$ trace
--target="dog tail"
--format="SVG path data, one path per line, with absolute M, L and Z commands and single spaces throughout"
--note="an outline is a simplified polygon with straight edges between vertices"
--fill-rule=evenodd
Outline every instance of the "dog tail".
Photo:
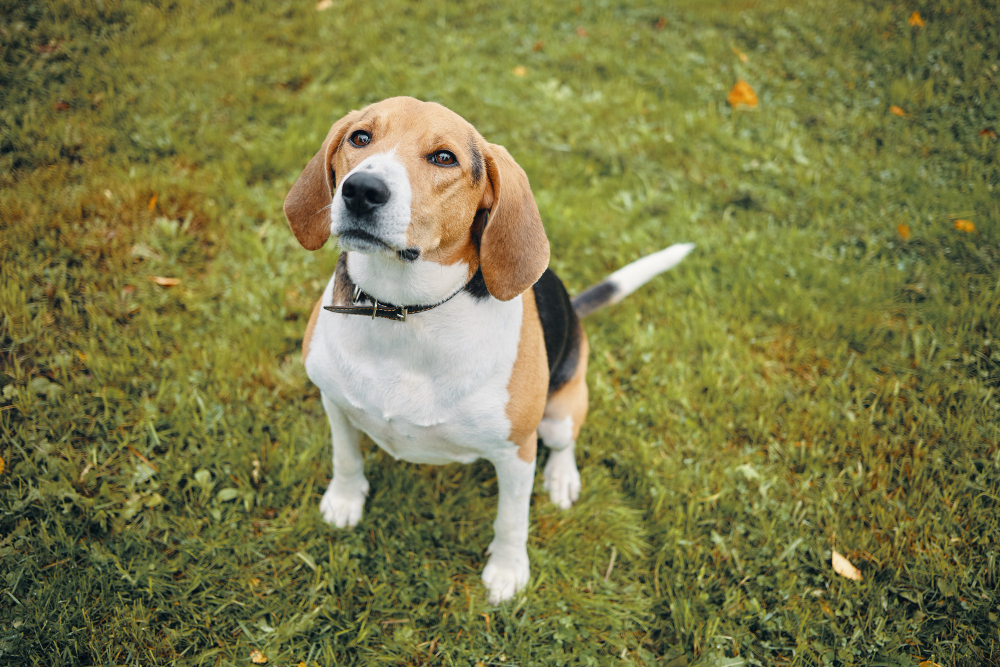
M 695 243 L 680 243 L 646 256 L 627 265 L 610 274 L 606 279 L 594 285 L 572 298 L 572 305 L 578 317 L 582 318 L 606 306 L 617 303 L 657 275 L 674 267 L 695 247 Z

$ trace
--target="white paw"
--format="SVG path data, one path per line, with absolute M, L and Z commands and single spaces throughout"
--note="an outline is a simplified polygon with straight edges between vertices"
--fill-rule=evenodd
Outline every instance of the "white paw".
M 339 528 L 355 527 L 362 517 L 363 507 L 368 490 L 368 484 L 366 480 L 362 480 L 364 484 L 342 485 L 331 482 L 320 503 L 320 511 L 325 521 Z
M 522 589 L 528 582 L 530 570 L 527 552 L 512 556 L 508 554 L 503 556 L 497 553 L 491 555 L 483 571 L 482 578 L 489 591 L 489 604 L 497 605 L 512 598 L 516 592 Z
M 573 448 L 569 447 L 562 450 L 553 450 L 544 470 L 544 480 L 543 487 L 549 491 L 551 500 L 554 504 L 563 509 L 568 509 L 578 500 L 581 488 L 581 479 L 575 461 Z

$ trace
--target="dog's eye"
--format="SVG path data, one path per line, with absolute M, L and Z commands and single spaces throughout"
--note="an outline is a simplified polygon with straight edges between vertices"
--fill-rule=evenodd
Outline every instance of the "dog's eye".
M 357 147 L 362 147 L 370 143 L 371 139 L 371 135 L 369 132 L 362 130 L 357 130 L 350 136 L 350 140 L 353 145 Z
M 429 161 L 440 166 L 454 166 L 458 164 L 455 155 L 448 151 L 437 151 L 429 156 Z

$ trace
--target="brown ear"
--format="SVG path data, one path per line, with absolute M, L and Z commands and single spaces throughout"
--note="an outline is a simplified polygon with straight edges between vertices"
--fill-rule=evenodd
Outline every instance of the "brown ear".
M 329 209 L 332 200 L 335 184 L 332 161 L 347 129 L 358 116 L 359 111 L 352 111 L 333 125 L 320 149 L 310 161 L 292 187 L 284 201 L 284 211 L 293 233 L 302 246 L 309 250 L 315 250 L 323 246 L 329 237 L 331 221 Z
M 493 191 L 492 204 L 480 246 L 480 264 L 486 286 L 491 295 L 502 301 L 507 301 L 522 293 L 538 280 L 547 267 L 549 259 L 549 245 L 526 174 L 502 146 L 488 144 L 485 159 L 488 177 Z

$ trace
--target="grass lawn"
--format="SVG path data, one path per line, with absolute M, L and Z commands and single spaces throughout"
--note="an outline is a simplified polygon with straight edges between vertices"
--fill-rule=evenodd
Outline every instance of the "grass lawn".
M 995 5 L 965 1 L 681 2 L 653 9 L 636 2 L 365 2 L 172 2 L 0 0 L 0 663 L 15 665 L 249 665 L 257 649 L 274 665 L 390 664 L 889 665 L 1000 665 L 1000 16 Z M 300 334 L 338 255 L 333 244 L 313 254 L 297 245 L 281 214 L 283 197 L 336 118 L 374 100 L 401 94 L 442 102 L 508 149 L 528 173 L 553 247 L 552 264 L 574 294 L 630 260 L 680 240 L 698 243 L 688 260 L 623 303 L 589 319 L 591 414 L 577 447 L 584 491 L 577 506 L 560 512 L 537 483 L 531 511 L 531 584 L 511 604 L 492 608 L 479 578 L 495 512 L 496 482 L 490 465 L 432 467 L 401 463 L 368 445 L 365 466 L 373 488 L 357 530 L 335 530 L 321 521 L 317 504 L 331 474 L 329 432 L 318 397 L 300 365 Z M 730 108 L 726 94 L 742 78 L 757 92 L 758 108 Z M 861 582 L 833 572 L 834 549 L 860 569 Z

